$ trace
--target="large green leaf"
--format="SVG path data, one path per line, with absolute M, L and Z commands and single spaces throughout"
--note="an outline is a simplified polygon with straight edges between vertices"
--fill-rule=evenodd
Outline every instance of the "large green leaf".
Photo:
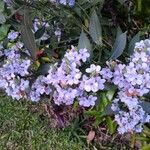
M 0 28 L 0 41 L 4 39 L 7 35 L 10 25 L 1 25 Z
M 127 51 L 129 55 L 133 54 L 135 45 L 135 43 L 139 41 L 140 39 L 139 31 L 131 40 L 129 44 L 128 49 Z
M 102 45 L 102 31 L 100 22 L 95 10 L 94 10 L 91 16 L 90 20 L 89 31 L 92 38 L 95 43 L 99 45 Z
M 79 38 L 78 49 L 86 48 L 91 54 L 92 51 L 92 47 L 90 41 L 85 33 L 84 34 L 83 30 Z
M 115 59 L 119 57 L 123 52 L 124 48 L 125 50 L 127 35 L 126 36 L 127 32 L 125 32 L 120 35 L 118 36 L 117 37 L 113 46 L 112 51 L 111 53 L 113 54 L 111 56 L 110 59 Z
M 36 57 L 37 46 L 36 48 L 36 46 L 34 33 L 32 31 L 31 18 L 29 12 L 30 11 L 26 8 L 24 8 L 23 11 L 23 18 L 21 30 L 21 34 L 22 40 L 25 46 L 29 51 L 33 59 L 37 58 Z

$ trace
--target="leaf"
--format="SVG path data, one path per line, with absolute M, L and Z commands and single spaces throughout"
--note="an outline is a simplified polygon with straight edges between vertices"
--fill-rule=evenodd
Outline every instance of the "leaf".
M 107 126 L 109 130 L 110 135 L 111 134 L 114 134 L 116 130 L 117 125 L 116 124 L 112 119 L 111 117 L 107 117 L 106 120 Z
M 0 28 L 0 41 L 4 39 L 7 35 L 10 25 L 2 25 Z
M 87 142 L 89 145 L 94 138 L 95 136 L 95 131 L 90 131 L 87 137 Z
M 123 33 L 120 27 L 117 28 L 117 33 L 116 37 L 118 37 Z
M 4 10 L 4 1 L 0 1 L 0 12 L 3 12 Z
M 113 46 L 112 51 L 111 53 L 113 54 L 111 56 L 110 59 L 115 59 L 119 57 L 123 52 L 124 48 L 125 50 L 126 42 L 127 32 L 125 32 L 123 33 L 117 37 Z
M 86 48 L 91 54 L 92 52 L 92 47 L 90 42 L 86 34 L 82 31 L 79 38 L 78 49 L 81 49 Z
M 106 94 L 106 96 L 110 102 L 112 100 L 116 91 L 115 89 L 111 89 L 113 90 L 109 90 Z
M 30 27 L 23 25 L 21 31 L 21 37 L 23 42 L 25 46 L 29 51 L 33 59 L 37 58 L 36 57 L 36 53 L 37 49 L 35 41 L 35 38 L 33 33 Z
M 104 115 L 114 115 L 118 113 L 116 112 L 114 112 L 111 108 L 111 104 L 109 104 L 105 107 L 104 111 Z
M 135 43 L 139 41 L 140 39 L 139 31 L 131 40 L 129 44 L 128 49 L 127 51 L 129 55 L 132 55 L 134 51 Z
M 6 19 L 3 13 L 0 12 L 0 24 L 2 24 L 6 22 Z
M 46 64 L 48 63 L 44 64 L 41 64 L 37 71 L 37 74 L 40 75 L 46 75 L 48 72 L 50 68 L 50 64 Z
M 89 31 L 92 38 L 95 43 L 99 45 L 102 45 L 102 31 L 100 22 L 95 10 L 94 10 L 91 16 L 90 20 Z
M 145 112 L 148 112 L 146 113 L 150 114 L 150 102 L 145 101 L 141 101 L 140 105 L 141 105 Z
M 45 31 L 45 26 L 42 27 L 36 31 L 34 35 L 35 35 L 35 39 L 38 39 L 42 37 Z

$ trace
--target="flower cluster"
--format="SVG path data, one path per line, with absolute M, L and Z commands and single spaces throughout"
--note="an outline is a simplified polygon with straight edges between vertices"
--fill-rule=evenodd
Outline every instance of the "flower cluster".
M 0 68 L 0 88 L 1 88 L 10 96 L 15 99 L 27 98 L 27 94 L 29 89 L 29 81 L 24 78 L 28 75 L 30 75 L 29 74 L 28 70 L 31 64 L 30 60 L 25 58 L 26 59 L 22 59 L 20 55 L 19 49 L 22 48 L 23 44 L 18 42 L 19 43 L 17 43 L 9 49 L 5 49 L 2 55 L 5 57 L 5 61 L 4 62 Z
M 70 7 L 74 6 L 75 2 L 75 0 L 50 0 L 50 2 L 53 2 L 58 3 L 63 5 L 67 5 L 67 3 Z
M 63 59 L 62 60 L 61 64 L 54 64 L 54 65 L 49 71 L 48 75 L 45 77 L 43 77 L 44 81 L 44 86 L 41 87 L 41 83 L 38 82 L 38 85 L 40 85 L 41 90 L 36 90 L 32 91 L 32 95 L 36 96 L 34 97 L 39 97 L 41 93 L 38 92 L 42 90 L 42 94 L 47 92 L 45 91 L 47 86 L 53 86 L 54 89 L 53 94 L 53 99 L 55 103 L 59 105 L 62 104 L 70 105 L 73 104 L 74 100 L 78 100 L 80 105 L 85 107 L 94 106 L 95 104 L 96 99 L 97 101 L 96 92 L 99 90 L 103 90 L 104 88 L 105 79 L 102 79 L 100 75 L 100 66 L 95 66 L 93 63 L 90 68 L 87 68 L 85 72 L 81 71 L 82 65 L 85 61 L 86 62 L 90 55 L 89 54 L 87 50 L 88 49 L 80 49 L 79 51 L 72 47 L 72 49 L 65 54 Z M 42 78 L 40 77 L 37 79 L 39 82 L 39 78 Z
M 107 73 L 108 75 L 104 78 L 110 77 L 109 80 L 118 87 L 119 91 L 118 93 L 118 97 L 113 101 L 112 109 L 117 112 L 117 115 L 115 115 L 115 119 L 119 125 L 118 129 L 119 133 L 123 133 L 131 131 L 141 132 L 142 128 L 142 125 L 147 122 L 150 122 L 150 115 L 147 114 L 140 105 L 141 99 L 140 101 L 140 97 L 144 96 L 144 94 L 147 94 L 150 90 L 150 40 L 147 40 L 143 41 L 143 40 L 138 43 L 136 43 L 135 48 L 133 55 L 129 58 L 129 62 L 127 65 L 123 64 L 117 62 L 109 63 L 110 68 Z

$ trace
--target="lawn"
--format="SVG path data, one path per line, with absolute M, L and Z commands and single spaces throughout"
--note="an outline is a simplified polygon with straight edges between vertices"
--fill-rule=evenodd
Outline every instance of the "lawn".
M 36 110 L 30 102 L 20 101 L 14 101 L 2 94 L 1 93 L 0 100 L 0 150 L 53 150 L 77 150 L 86 149 L 83 145 L 83 144 L 69 139 L 69 135 L 68 137 L 69 132 L 61 130 L 62 131 L 55 130 L 50 128 L 49 125 L 49 121 L 45 120 L 47 118 L 42 116 L 42 112 L 36 111 Z

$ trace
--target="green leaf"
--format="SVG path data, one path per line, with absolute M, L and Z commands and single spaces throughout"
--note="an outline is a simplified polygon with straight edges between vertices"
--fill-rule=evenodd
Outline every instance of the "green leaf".
M 117 33 L 116 37 L 118 37 L 123 33 L 120 27 L 117 28 Z
M 116 124 L 112 119 L 111 117 L 107 117 L 106 120 L 107 126 L 110 134 L 114 134 L 116 130 L 117 125 Z
M 42 37 L 45 31 L 45 26 L 42 27 L 36 31 L 34 35 L 35 35 L 35 39 L 38 39 Z
M 4 39 L 7 35 L 10 25 L 2 25 L 0 28 L 0 41 Z
M 135 43 L 139 41 L 140 39 L 139 31 L 131 40 L 129 44 L 127 52 L 129 53 L 127 54 L 131 54 L 129 55 L 133 54 L 134 51 Z
M 50 68 L 50 64 L 46 63 L 47 64 L 41 64 L 37 71 L 37 74 L 40 75 L 46 75 L 48 72 Z
M 111 104 L 109 104 L 105 107 L 104 114 L 105 115 L 113 115 L 118 113 L 116 112 L 114 112 L 111 108 Z
M 92 53 L 92 47 L 90 41 L 85 33 L 82 31 L 79 38 L 78 49 L 82 49 L 85 48 L 90 52 L 88 53 Z
M 0 24 L 2 24 L 6 22 L 6 19 L 3 13 L 0 12 Z
M 150 113 L 150 102 L 144 101 L 143 100 L 140 104 L 146 113 L 147 112 L 149 115 Z
M 89 31 L 92 38 L 95 43 L 99 45 L 102 45 L 102 31 L 100 22 L 95 10 L 94 10 L 91 16 L 90 20 Z
M 113 46 L 112 50 L 111 54 L 112 52 L 112 54 L 110 58 L 111 59 L 115 59 L 119 57 L 123 52 L 124 48 L 125 50 L 127 35 L 126 36 L 127 32 L 125 32 L 123 33 L 117 37 Z
M 106 96 L 110 102 L 112 100 L 116 91 L 115 89 L 111 89 L 113 90 L 109 90 L 106 94 Z
M 3 12 L 4 10 L 4 1 L 0 1 L 0 12 Z
M 35 38 L 33 33 L 30 27 L 29 27 L 25 25 L 23 25 L 21 31 L 21 37 L 23 42 L 25 46 L 29 51 L 33 59 L 37 58 L 36 57 L 36 53 L 37 49 L 35 41 Z

